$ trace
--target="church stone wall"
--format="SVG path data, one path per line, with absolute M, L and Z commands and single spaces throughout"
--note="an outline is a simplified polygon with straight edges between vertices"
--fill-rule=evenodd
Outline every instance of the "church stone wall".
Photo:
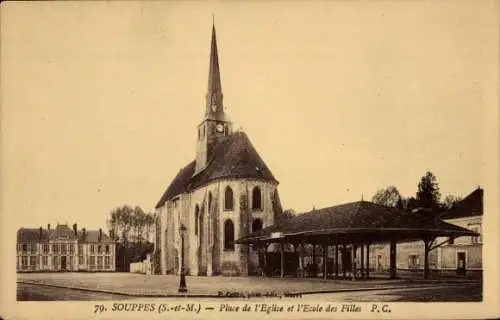
M 161 274 L 179 274 L 180 269 L 181 247 L 179 229 L 181 223 L 185 225 L 187 229 L 184 240 L 185 260 L 185 270 L 188 275 L 245 275 L 255 273 L 258 265 L 258 256 L 257 251 L 245 245 L 235 245 L 234 251 L 224 251 L 224 224 L 227 219 L 231 219 L 235 228 L 234 235 L 235 240 L 252 232 L 252 224 L 255 218 L 261 219 L 264 228 L 274 223 L 272 197 L 277 184 L 254 180 L 240 179 L 238 180 L 220 180 L 197 189 L 190 193 L 183 194 L 174 201 L 168 201 L 165 206 L 158 209 L 161 217 Z M 262 200 L 261 210 L 252 210 L 252 191 L 255 186 L 260 187 Z M 233 190 L 233 210 L 224 210 L 224 196 L 227 185 Z M 195 212 L 197 204 L 202 221 L 199 226 L 198 234 L 195 234 Z M 208 202 L 210 192 L 212 196 L 212 203 L 210 208 Z

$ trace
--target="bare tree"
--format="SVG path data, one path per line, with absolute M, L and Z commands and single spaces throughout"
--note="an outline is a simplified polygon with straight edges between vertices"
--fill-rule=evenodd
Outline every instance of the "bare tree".
M 396 187 L 394 186 L 388 186 L 387 188 L 378 190 L 372 198 L 372 202 L 382 205 L 390 207 L 393 207 L 404 206 L 403 201 L 403 200 L 400 193 Z

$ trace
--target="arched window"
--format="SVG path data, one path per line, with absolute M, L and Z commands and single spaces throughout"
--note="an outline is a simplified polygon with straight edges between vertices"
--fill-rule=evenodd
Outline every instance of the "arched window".
M 255 187 L 254 188 L 252 194 L 252 209 L 257 210 L 261 210 L 262 208 L 261 203 L 262 205 L 261 196 L 261 191 L 259 187 L 257 186 Z
M 228 219 L 228 220 L 225 221 L 224 226 L 224 250 L 229 251 L 233 251 L 234 249 L 234 226 L 232 221 Z
M 225 207 L 224 205 L 225 210 L 233 210 L 233 193 L 232 189 L 228 186 L 225 191 Z
M 198 233 L 199 214 L 199 207 L 200 206 L 196 205 L 195 210 L 195 235 L 199 234 Z
M 257 218 L 256 220 L 255 218 L 252 224 L 252 232 L 256 232 L 262 229 L 263 225 L 262 220 Z
M 212 202 L 212 194 L 213 193 L 209 192 L 208 197 L 208 209 L 210 213 Z

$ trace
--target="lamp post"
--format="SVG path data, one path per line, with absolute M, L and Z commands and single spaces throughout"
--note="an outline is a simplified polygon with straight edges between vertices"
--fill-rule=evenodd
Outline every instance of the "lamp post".
M 186 228 L 182 223 L 179 230 L 180 231 L 181 241 L 181 263 L 180 278 L 180 282 L 178 292 L 182 293 L 186 293 L 188 291 L 187 289 L 185 276 L 184 257 L 184 234 L 186 230 Z

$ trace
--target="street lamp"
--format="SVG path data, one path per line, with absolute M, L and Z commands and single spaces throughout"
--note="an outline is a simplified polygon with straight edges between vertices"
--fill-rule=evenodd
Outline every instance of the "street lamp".
M 187 289 L 185 276 L 184 257 L 184 234 L 187 229 L 186 228 L 182 223 L 179 230 L 180 231 L 181 241 L 181 263 L 180 278 L 180 282 L 178 292 L 182 293 L 186 293 L 188 291 Z

